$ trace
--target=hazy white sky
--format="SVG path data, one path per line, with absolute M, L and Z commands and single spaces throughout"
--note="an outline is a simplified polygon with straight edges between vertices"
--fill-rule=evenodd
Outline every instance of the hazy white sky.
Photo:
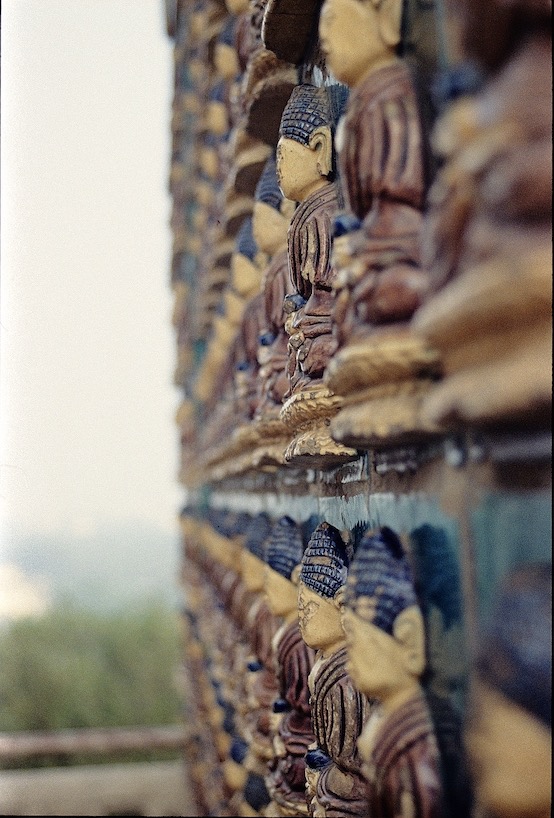
M 87 532 L 98 524 L 136 518 L 172 529 L 181 494 L 175 480 L 177 469 L 177 436 L 173 419 L 179 396 L 173 387 L 174 339 L 171 323 L 169 200 L 167 192 L 172 88 L 172 44 L 166 35 L 163 0 L 4 0 L 2 11 L 2 158 L 1 465 L 3 530 Z

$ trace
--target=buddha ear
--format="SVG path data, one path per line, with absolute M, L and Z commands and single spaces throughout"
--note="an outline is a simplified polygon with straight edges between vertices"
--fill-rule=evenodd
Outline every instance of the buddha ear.
M 320 126 L 314 130 L 310 138 L 309 145 L 310 149 L 316 152 L 317 156 L 317 167 L 319 174 L 323 177 L 331 176 L 333 169 L 332 137 L 331 130 L 328 126 Z
M 413 675 L 420 677 L 424 670 L 426 662 L 425 651 L 425 635 L 423 618 L 418 605 L 412 605 L 404 610 L 396 617 L 393 627 L 393 636 L 403 649 L 404 663 L 407 670 Z
M 342 610 L 344 606 L 345 592 L 345 587 L 343 584 L 336 593 L 333 598 L 333 603 L 338 610 Z
M 400 35 L 403 4 L 403 0 L 383 0 L 380 9 L 378 9 L 379 21 L 379 31 L 382 39 L 385 44 L 390 47 L 395 47 L 400 43 L 401 33 Z
M 290 580 L 295 586 L 298 586 L 300 578 L 301 568 L 301 564 L 297 564 L 293 569 L 291 573 Z

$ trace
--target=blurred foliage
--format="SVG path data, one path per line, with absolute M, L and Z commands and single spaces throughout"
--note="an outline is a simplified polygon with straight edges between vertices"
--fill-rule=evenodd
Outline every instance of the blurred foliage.
M 179 698 L 174 682 L 179 653 L 177 616 L 163 601 L 149 600 L 124 611 L 104 615 L 80 609 L 70 602 L 62 604 L 43 616 L 14 621 L 0 631 L 0 731 L 14 731 L 173 724 L 179 721 Z

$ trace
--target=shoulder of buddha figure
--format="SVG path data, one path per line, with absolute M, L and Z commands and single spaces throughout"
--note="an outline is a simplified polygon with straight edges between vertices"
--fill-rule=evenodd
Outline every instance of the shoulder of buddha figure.
M 356 742 L 371 713 L 372 706 L 368 698 L 358 691 L 346 670 L 347 652 L 345 647 L 322 662 L 315 677 L 311 702 L 313 728 L 320 748 L 345 770 L 357 773 L 361 770 L 362 759 Z
M 262 599 L 254 617 L 254 625 L 252 631 L 252 637 L 253 643 L 260 646 L 262 650 L 265 650 L 267 645 L 271 647 L 274 636 L 278 629 L 280 624 L 276 619 L 264 600 Z
M 281 641 L 288 629 L 288 623 L 281 621 L 276 629 L 272 639 L 272 645 L 274 653 L 277 657 Z
M 338 189 L 335 182 L 329 182 L 328 184 L 313 193 L 302 202 L 298 206 L 292 218 L 289 230 L 289 235 L 297 230 L 302 228 L 306 223 L 313 219 L 317 219 L 322 211 L 333 210 L 338 207 Z
M 314 679 L 314 695 L 316 691 L 323 693 L 330 688 L 347 675 L 346 664 L 348 657 L 346 647 L 343 647 L 328 657 L 321 660 L 318 664 L 317 673 Z
M 338 207 L 338 186 L 336 182 L 331 182 L 319 191 L 319 205 L 316 205 L 319 209 L 334 214 Z
M 415 88 L 413 78 L 410 70 L 405 62 L 401 60 L 397 61 L 369 74 L 355 90 L 357 98 L 367 106 L 380 104 L 396 97 L 413 96 L 415 100 Z
M 251 28 L 250 14 L 248 10 L 238 15 L 235 36 L 235 46 L 237 51 L 241 73 L 245 70 L 252 50 L 253 40 Z
M 313 650 L 307 646 L 302 637 L 298 621 L 296 620 L 286 626 L 282 634 L 278 647 L 278 656 L 279 662 L 286 662 L 289 656 L 300 648 L 310 659 L 310 669 L 315 661 L 315 654 Z
M 306 644 L 302 638 L 298 622 L 298 620 L 289 624 L 283 632 L 277 647 L 277 659 L 280 667 L 285 668 L 293 664 L 297 669 L 298 673 L 307 681 L 309 673 L 315 662 L 315 652 L 310 648 Z
M 250 607 L 252 603 L 252 594 L 248 590 L 243 581 L 236 585 L 231 603 L 232 612 L 236 619 L 242 623 L 245 623 L 247 618 Z
M 277 662 L 280 687 L 283 696 L 295 710 L 310 712 L 309 703 L 308 678 L 315 661 L 315 652 L 306 645 L 301 636 L 298 622 L 292 622 L 284 631 L 277 648 Z
M 286 246 L 275 254 L 265 269 L 263 274 L 262 285 L 263 292 L 267 292 L 277 277 L 282 274 L 283 267 L 287 268 L 288 256 L 287 247 Z
M 282 302 L 284 297 L 290 288 L 288 263 L 288 250 L 285 245 L 285 248 L 275 254 L 271 261 L 264 272 L 262 286 L 266 315 L 266 319 L 270 319 L 276 308 L 282 312 Z
M 546 105 L 547 98 L 551 102 L 552 84 L 552 44 L 551 37 L 538 35 L 525 40 L 511 56 L 501 71 L 490 79 L 477 98 L 480 117 L 486 123 L 504 118 L 508 112 L 518 118 L 528 118 L 530 109 L 537 113 L 526 125 L 535 129 L 538 123 L 542 124 L 552 120 L 552 105 Z M 496 107 L 489 111 L 485 110 L 492 101 L 496 101 Z M 528 93 L 530 87 L 533 87 L 533 94 Z
M 395 712 L 383 720 L 375 740 L 372 760 L 376 768 L 385 775 L 386 771 L 398 764 L 402 756 L 412 756 L 425 761 L 427 766 L 430 770 L 434 769 L 439 777 L 440 757 L 432 719 L 423 692 L 419 692 Z
M 248 611 L 247 618 L 247 626 L 250 628 L 254 627 L 258 613 L 263 601 L 261 594 L 255 594 L 251 605 Z
M 338 128 L 343 135 L 341 139 L 347 143 L 359 141 L 360 137 L 372 138 L 370 123 L 376 118 L 386 120 L 392 112 L 396 116 L 395 100 L 401 105 L 404 114 L 419 116 L 417 104 L 417 97 L 411 72 L 403 61 L 400 60 L 369 74 L 358 86 L 351 90 L 343 122 Z
M 346 646 L 322 661 L 314 678 L 314 697 L 323 700 L 329 696 L 337 695 L 343 698 L 345 687 L 349 692 L 349 698 L 360 712 L 360 723 L 357 735 L 370 714 L 372 703 L 364 694 L 357 690 L 352 679 L 348 673 L 346 667 L 348 656 Z

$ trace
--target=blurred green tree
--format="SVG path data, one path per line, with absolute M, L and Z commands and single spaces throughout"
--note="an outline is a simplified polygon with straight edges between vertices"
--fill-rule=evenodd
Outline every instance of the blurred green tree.
M 0 731 L 12 731 L 173 724 L 179 720 L 179 700 L 174 681 L 179 655 L 177 615 L 162 601 L 148 600 L 127 610 L 104 615 L 80 609 L 70 602 L 63 603 L 42 617 L 15 621 L 0 632 Z

